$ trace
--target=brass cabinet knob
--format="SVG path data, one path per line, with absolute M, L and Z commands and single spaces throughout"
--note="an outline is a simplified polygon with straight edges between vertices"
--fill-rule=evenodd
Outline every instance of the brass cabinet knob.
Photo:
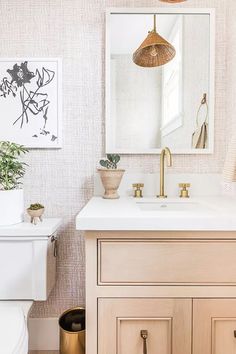
M 134 197 L 137 198 L 141 198 L 143 197 L 142 193 L 142 189 L 144 186 L 144 184 L 142 183 L 136 183 L 132 184 L 134 191 Z
M 189 188 L 191 186 L 190 183 L 180 183 L 179 186 L 181 188 L 180 193 L 180 198 L 189 198 L 189 192 L 187 188 Z

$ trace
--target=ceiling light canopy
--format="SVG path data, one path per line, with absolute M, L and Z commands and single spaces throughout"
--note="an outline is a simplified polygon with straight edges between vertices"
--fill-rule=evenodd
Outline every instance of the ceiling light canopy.
M 154 29 L 148 33 L 148 35 L 137 50 L 133 53 L 133 62 L 137 65 L 144 67 L 155 67 L 163 65 L 167 63 L 173 59 L 176 53 L 175 49 L 169 42 L 159 35 L 156 31 L 156 15 L 154 15 Z

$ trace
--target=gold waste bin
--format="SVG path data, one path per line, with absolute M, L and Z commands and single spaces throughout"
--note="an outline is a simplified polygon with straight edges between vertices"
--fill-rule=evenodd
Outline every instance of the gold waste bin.
M 85 354 L 85 309 L 81 307 L 78 307 L 67 310 L 59 317 L 60 337 L 60 354 Z

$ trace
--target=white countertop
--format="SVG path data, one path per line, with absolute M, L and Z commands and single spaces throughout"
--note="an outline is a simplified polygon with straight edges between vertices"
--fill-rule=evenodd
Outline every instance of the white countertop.
M 148 198 L 136 199 L 132 197 L 122 197 L 116 200 L 106 200 L 99 196 L 92 198 L 76 217 L 76 230 L 111 230 L 118 231 L 118 230 L 151 231 L 236 231 L 236 198 L 225 196 L 190 198 L 188 199 L 170 198 L 160 200 L 156 198 Z M 185 206 L 184 210 L 168 210 L 164 208 L 160 210 L 151 211 L 141 210 L 138 203 L 154 203 L 159 202 L 166 203 L 189 203 L 198 205 L 198 208 L 189 208 Z
M 61 224 L 61 219 L 59 218 L 45 218 L 41 223 L 40 221 L 35 225 L 29 222 L 24 222 L 16 224 L 9 226 L 1 226 L 0 229 L 0 237 L 36 237 L 34 236 L 41 237 L 46 237 L 50 236 L 58 229 Z

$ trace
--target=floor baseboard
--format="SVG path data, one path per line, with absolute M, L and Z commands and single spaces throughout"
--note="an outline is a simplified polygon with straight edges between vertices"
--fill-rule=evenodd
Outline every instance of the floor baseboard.
M 53 351 L 59 350 L 59 333 L 58 318 L 29 318 L 28 324 L 29 332 L 29 349 L 35 351 L 42 350 Z

